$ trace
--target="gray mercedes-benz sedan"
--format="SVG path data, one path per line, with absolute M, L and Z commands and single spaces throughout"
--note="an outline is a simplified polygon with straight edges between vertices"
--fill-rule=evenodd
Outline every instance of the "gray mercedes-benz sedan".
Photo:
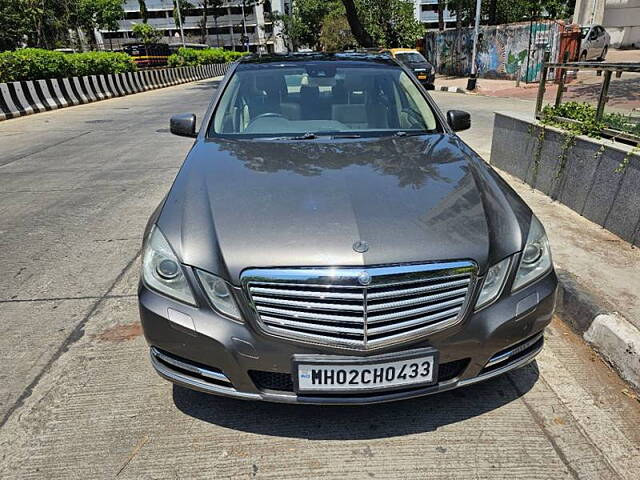
M 171 119 L 171 132 L 196 139 L 172 187 L 150 219 L 146 232 L 138 303 L 153 366 L 166 379 L 191 389 L 243 399 L 298 403 L 372 403 L 426 395 L 482 381 L 530 363 L 543 347 L 543 332 L 554 310 L 557 281 L 544 227 L 507 183 L 453 132 L 470 127 L 469 114 L 455 110 L 443 115 L 409 70 L 387 56 L 363 54 L 292 54 L 246 58 L 230 67 L 196 133 L 195 115 L 177 115 Z

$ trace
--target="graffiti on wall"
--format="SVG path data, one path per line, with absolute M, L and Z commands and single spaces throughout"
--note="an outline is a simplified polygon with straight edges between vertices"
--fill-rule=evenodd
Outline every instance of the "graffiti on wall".
M 519 76 L 525 82 L 538 81 L 545 52 L 550 52 L 552 58 L 556 58 L 562 25 L 556 22 L 544 21 L 545 22 L 523 23 L 482 27 L 476 61 L 478 76 L 484 78 L 515 79 Z M 425 39 L 425 51 L 427 58 L 435 67 L 437 72 L 446 75 L 466 76 L 470 74 L 473 45 L 473 28 L 440 32 L 427 32 Z

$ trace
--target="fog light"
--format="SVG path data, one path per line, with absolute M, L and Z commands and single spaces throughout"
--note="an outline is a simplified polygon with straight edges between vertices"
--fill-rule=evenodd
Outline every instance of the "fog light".
M 163 259 L 157 266 L 156 270 L 158 274 L 161 278 L 169 280 L 177 277 L 179 272 L 179 267 L 177 263 L 172 260 L 168 259 Z

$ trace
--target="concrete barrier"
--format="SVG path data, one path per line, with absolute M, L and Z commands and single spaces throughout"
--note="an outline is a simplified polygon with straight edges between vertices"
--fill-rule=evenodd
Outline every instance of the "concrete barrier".
M 581 136 L 572 137 L 557 128 L 539 125 L 536 121 L 518 114 L 496 112 L 495 116 L 491 155 L 491 164 L 523 180 L 533 187 L 636 246 L 640 246 L 640 155 L 632 147 L 612 141 Z M 618 168 L 623 162 L 628 164 L 622 171 Z
M 118 74 L 94 75 L 79 77 L 0 83 L 0 121 L 32 114 L 136 93 L 224 75 L 231 63 L 188 67 L 170 68 Z

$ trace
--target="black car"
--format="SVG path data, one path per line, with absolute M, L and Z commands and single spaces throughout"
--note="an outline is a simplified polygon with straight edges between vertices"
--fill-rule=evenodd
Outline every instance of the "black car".
M 385 52 L 392 56 L 398 61 L 407 67 L 425 87 L 430 90 L 434 89 L 435 75 L 435 70 L 431 64 L 427 61 L 421 53 L 413 49 L 406 49 L 399 48 L 387 50 Z
M 543 348 L 543 331 L 553 315 L 557 283 L 545 230 L 529 208 L 497 174 L 453 132 L 470 127 L 469 114 L 455 110 L 443 115 L 409 72 L 388 56 L 361 54 L 293 54 L 243 58 L 228 71 L 197 131 L 194 114 L 177 115 L 171 119 L 171 132 L 196 139 L 170 191 L 150 219 L 145 235 L 138 305 L 154 368 L 166 379 L 191 389 L 243 399 L 298 403 L 372 403 L 430 394 L 488 379 L 529 363 Z

